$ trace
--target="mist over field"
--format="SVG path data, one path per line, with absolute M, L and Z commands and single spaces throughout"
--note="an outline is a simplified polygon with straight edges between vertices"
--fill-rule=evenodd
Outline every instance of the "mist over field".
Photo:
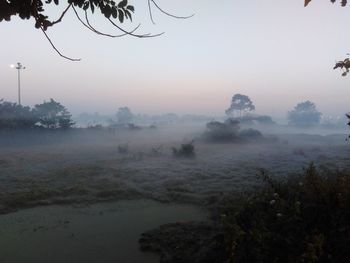
M 0 32 L 1 36 L 0 65 L 0 263 L 238 263 L 350 263 L 350 127 L 349 90 L 350 56 L 347 52 L 350 39 L 347 33 L 349 22 L 348 1 L 265 1 L 223 0 L 217 3 L 208 0 L 148 1 L 117 0 L 59 0 L 37 1 L 0 0 Z

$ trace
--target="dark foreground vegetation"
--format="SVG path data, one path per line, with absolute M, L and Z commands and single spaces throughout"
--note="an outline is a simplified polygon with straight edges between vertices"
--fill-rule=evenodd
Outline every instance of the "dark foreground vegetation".
M 252 192 L 243 194 L 239 197 L 225 196 L 215 207 L 213 214 L 214 220 L 212 224 L 195 223 L 164 225 L 157 229 L 144 234 L 140 240 L 141 248 L 157 252 L 162 255 L 161 263 L 180 262 L 285 262 L 289 263 L 302 262 L 350 262 L 349 244 L 350 240 L 350 172 L 340 171 L 333 172 L 323 169 L 316 169 L 314 165 L 310 164 L 303 174 L 290 176 L 282 180 L 275 179 L 262 170 L 259 176 L 264 181 L 264 186 Z

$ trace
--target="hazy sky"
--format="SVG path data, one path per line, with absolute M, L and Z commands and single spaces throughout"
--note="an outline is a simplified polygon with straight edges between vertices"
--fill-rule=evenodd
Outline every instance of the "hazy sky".
M 167 112 L 221 115 L 228 106 L 233 93 L 242 93 L 250 96 L 255 104 L 258 113 L 281 117 L 299 101 L 308 99 L 316 103 L 321 112 L 336 115 L 349 111 L 350 77 L 343 78 L 340 71 L 331 70 L 336 59 L 343 59 L 350 50 L 350 35 L 347 28 L 350 23 L 350 8 L 341 8 L 339 4 L 332 5 L 329 0 L 316 0 L 307 8 L 303 8 L 303 0 L 222 0 L 218 1 L 198 0 L 158 0 L 159 5 L 178 15 L 196 14 L 192 19 L 178 20 L 165 16 L 154 10 L 156 25 L 152 25 L 147 16 L 147 1 L 130 1 L 136 8 L 133 26 L 142 21 L 140 32 L 151 33 L 167 32 L 162 37 L 148 39 L 140 39 L 129 37 L 114 39 L 101 37 L 90 32 L 77 21 L 72 11 L 67 14 L 64 21 L 47 31 L 56 45 L 65 55 L 82 58 L 82 62 L 70 62 L 58 56 L 51 47 L 40 30 L 35 29 L 33 20 L 22 20 L 14 18 L 11 22 L 0 22 L 1 49 L 0 54 L 0 98 L 12 101 L 17 101 L 17 72 L 8 65 L 21 61 L 27 68 L 22 75 L 22 103 L 28 105 L 39 103 L 52 97 L 66 106 L 72 113 L 91 112 L 111 113 L 121 106 L 128 106 L 136 113 L 150 113 Z M 115 30 L 100 16 L 91 18 L 97 28 L 111 33 Z M 58 12 L 50 12 L 54 17 L 58 17 Z

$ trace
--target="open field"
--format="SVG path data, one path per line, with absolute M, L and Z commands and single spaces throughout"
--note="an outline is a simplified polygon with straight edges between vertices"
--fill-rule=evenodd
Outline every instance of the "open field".
M 260 169 L 265 169 L 277 177 L 299 172 L 311 161 L 321 168 L 334 169 L 350 169 L 350 149 L 346 140 L 346 134 L 323 135 L 300 133 L 291 134 L 283 133 L 271 135 L 272 131 L 266 131 L 265 139 L 257 142 L 233 143 L 207 143 L 199 138 L 204 129 L 202 125 L 188 127 L 165 127 L 154 130 L 142 130 L 118 132 L 102 131 L 76 131 L 65 134 L 13 134 L 3 135 L 1 139 L 2 146 L 0 152 L 0 189 L 1 197 L 0 202 L 1 212 L 5 213 L 20 208 L 40 205 L 82 203 L 91 203 L 103 201 L 146 198 L 166 202 L 191 203 L 201 205 L 213 202 L 223 193 L 232 192 L 238 193 L 258 184 L 256 176 Z M 172 156 L 171 148 L 179 145 L 194 139 L 196 156 L 194 159 L 176 158 Z M 128 143 L 127 153 L 119 153 L 118 146 Z

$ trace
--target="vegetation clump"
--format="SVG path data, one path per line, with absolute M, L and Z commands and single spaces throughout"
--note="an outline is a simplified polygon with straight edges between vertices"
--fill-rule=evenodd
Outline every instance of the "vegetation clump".
M 350 262 L 350 252 L 348 248 L 350 240 L 350 174 L 338 171 L 334 173 L 328 171 L 321 173 L 311 163 L 302 176 L 289 177 L 282 181 L 278 181 L 269 176 L 264 170 L 260 173 L 265 184 L 263 188 L 248 196 L 238 201 L 228 201 L 221 211 L 221 216 L 226 237 L 225 245 L 228 250 L 229 262 L 281 262 L 285 263 L 306 262 Z
M 52 99 L 48 102 L 44 101 L 42 104 L 38 104 L 31 108 L 27 106 L 23 106 L 18 104 L 0 100 L 0 130 L 29 129 L 37 128 L 46 129 L 67 129 L 71 128 L 75 124 L 72 120 L 72 116 L 65 106 L 58 102 Z
M 172 149 L 173 155 L 174 157 L 187 158 L 194 158 L 195 156 L 195 150 L 194 141 L 189 142 L 191 143 L 180 144 L 182 145 L 178 148 L 174 147 Z
M 207 141 L 212 142 L 240 142 L 248 140 L 255 140 L 260 139 L 263 137 L 260 131 L 251 128 L 242 130 L 240 131 L 239 121 L 236 119 L 230 118 L 223 122 L 214 121 L 207 123 L 207 129 L 202 137 Z
M 240 129 L 238 120 L 229 119 L 224 122 L 213 121 L 206 124 L 207 129 L 205 133 L 204 134 L 204 139 L 215 142 L 224 142 L 233 141 L 237 139 L 238 139 L 239 129 Z
M 249 139 L 257 139 L 262 138 L 262 133 L 259 131 L 255 129 L 249 128 L 250 129 L 245 129 L 240 132 L 239 135 L 240 138 Z
M 123 154 L 127 154 L 129 151 L 129 144 L 127 143 L 125 144 L 118 145 L 118 153 Z

